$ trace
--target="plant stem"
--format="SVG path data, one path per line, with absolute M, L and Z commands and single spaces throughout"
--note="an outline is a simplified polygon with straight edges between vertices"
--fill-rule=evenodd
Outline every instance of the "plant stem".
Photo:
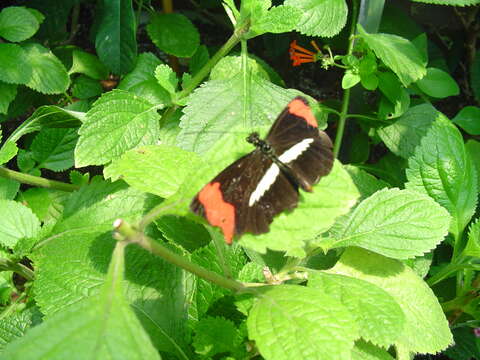
M 22 264 L 5 258 L 0 258 L 0 271 L 12 271 L 18 274 L 24 278 L 28 281 L 33 281 L 34 279 L 34 272 L 30 269 Z
M 162 258 L 171 263 L 180 267 L 196 275 L 201 278 L 227 289 L 237 292 L 246 291 L 248 288 L 241 283 L 231 279 L 229 279 L 214 272 L 204 268 L 190 261 L 186 258 L 171 251 L 161 244 L 145 235 L 133 227 L 129 224 L 122 220 L 117 220 L 114 225 L 115 227 L 117 240 L 125 241 L 137 244 L 153 254 Z
M 50 180 L 40 177 L 22 173 L 2 167 L 0 167 L 0 177 L 7 178 L 18 181 L 18 182 L 35 186 L 59 190 L 68 192 L 72 192 L 78 190 L 81 186 L 59 182 L 61 181 Z
M 334 156 L 338 157 L 344 133 L 348 110 L 349 106 L 350 96 L 350 89 L 345 89 L 343 95 L 341 112 L 339 118 L 337 132 L 334 145 Z M 352 21 L 349 38 L 350 39 L 348 48 L 347 55 L 351 55 L 353 50 L 354 40 L 354 36 L 356 27 L 358 12 L 358 0 L 354 0 L 352 3 Z
M 237 28 L 232 35 L 227 41 L 214 55 L 198 72 L 191 80 L 185 88 L 177 94 L 177 99 L 181 99 L 189 95 L 203 80 L 209 73 L 219 60 L 229 53 L 232 48 L 240 41 L 242 36 L 249 30 L 250 25 L 250 21 L 246 21 Z

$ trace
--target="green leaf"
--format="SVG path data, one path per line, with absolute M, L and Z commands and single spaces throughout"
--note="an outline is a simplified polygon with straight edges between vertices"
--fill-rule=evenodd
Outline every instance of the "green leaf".
M 12 42 L 21 42 L 33 36 L 38 31 L 40 24 L 36 17 L 27 9 L 23 7 L 11 6 L 3 9 L 0 13 L 0 37 Z
M 39 219 L 42 223 L 56 221 L 61 218 L 63 210 L 63 203 L 69 195 L 65 192 L 42 188 L 31 188 L 21 193 L 20 198 L 23 204 L 29 207 Z
M 0 178 L 0 199 L 3 200 L 13 200 L 17 194 L 18 190 L 19 190 L 20 184 L 19 182 L 11 179 L 5 178 Z
M 9 105 L 15 98 L 17 94 L 17 85 L 13 84 L 9 84 L 2 82 L 0 82 L 0 94 L 2 94 L 2 97 L 0 97 L 0 114 L 7 114 Z
M 152 17 L 151 21 L 147 26 L 147 33 L 154 44 L 165 53 L 179 57 L 192 57 L 199 45 L 199 34 L 197 30 L 190 20 L 184 15 L 177 13 L 164 14 L 156 14 Z
M 254 16 L 252 22 L 253 20 L 249 33 L 250 38 L 264 33 L 281 33 L 293 31 L 300 20 L 302 16 L 302 11 L 296 7 L 285 5 L 281 5 L 270 8 L 268 11 L 263 12 L 260 16 Z
M 360 77 L 358 74 L 354 74 L 351 70 L 347 70 L 344 75 L 342 79 L 342 89 L 347 89 L 351 88 L 360 82 Z
M 9 139 L 16 142 L 24 135 L 32 132 L 39 131 L 44 128 L 77 128 L 85 119 L 85 114 L 80 112 L 68 110 L 57 106 L 41 106 L 10 135 Z
M 353 346 L 353 342 L 358 336 L 358 330 L 351 315 L 344 306 L 335 299 L 316 289 L 293 285 L 280 285 L 271 287 L 260 294 L 249 315 L 247 322 L 249 338 L 254 340 L 262 356 L 267 360 L 300 359 L 320 359 L 324 360 L 335 359 L 348 359 Z
M 196 51 L 190 59 L 190 60 L 188 64 L 189 70 L 192 76 L 196 74 L 208 61 L 210 58 L 208 48 L 204 45 L 200 45 L 197 49 Z
M 121 218 L 132 223 L 139 221 L 145 213 L 158 203 L 157 199 L 131 188 L 120 182 L 109 184 L 96 178 L 87 186 L 72 194 L 66 203 L 62 220 L 57 223 L 50 234 L 41 240 L 42 246 L 37 247 L 34 256 L 36 269 L 35 298 L 43 313 L 50 316 L 63 311 L 71 304 L 79 302 L 88 297 L 98 295 L 103 285 L 115 242 L 111 235 L 112 224 L 115 219 Z M 133 304 L 137 316 L 159 351 L 167 351 L 182 359 L 188 359 L 181 349 L 185 349 L 187 306 L 193 295 L 193 278 L 178 268 L 136 246 L 126 248 L 125 293 L 128 303 Z
M 439 113 L 430 103 L 423 104 L 414 106 L 409 109 L 392 124 L 378 130 L 378 134 L 390 151 L 391 151 L 396 155 L 407 159 L 413 155 L 416 147 L 420 144 L 421 140 L 425 135 L 437 117 Z
M 172 95 L 175 94 L 176 89 L 178 85 L 178 80 L 174 71 L 167 65 L 162 64 L 157 66 L 155 70 L 155 77 L 159 84 Z
M 79 130 L 79 139 L 75 151 L 75 159 L 76 167 L 105 164 L 129 150 L 142 145 L 154 144 L 157 140 L 159 132 L 158 117 L 155 107 L 145 100 L 122 90 L 115 90 L 105 94 L 95 102 L 87 114 L 87 118 Z
M 104 64 L 99 60 L 97 56 L 80 50 L 74 50 L 72 53 L 72 63 L 71 67 L 68 71 L 69 75 L 76 73 L 84 74 L 93 79 L 98 80 L 106 79 L 108 76 L 108 70 Z
M 222 318 L 206 317 L 195 324 L 195 334 L 193 338 L 193 344 L 196 353 L 206 357 L 211 357 L 220 353 L 228 353 L 240 345 L 241 338 L 237 329 L 232 321 Z
M 32 143 L 31 149 L 34 160 L 38 163 L 37 168 L 45 168 L 54 171 L 63 171 L 73 166 L 74 162 L 73 156 L 75 147 L 78 137 L 76 129 L 61 129 L 47 128 L 38 133 Z
M 225 56 L 216 64 L 210 73 L 210 80 L 222 80 L 234 78 L 238 76 L 243 73 L 242 56 Z M 257 60 L 251 57 L 247 57 L 247 63 L 248 71 L 252 74 L 265 79 L 270 80 L 270 78 L 267 72 L 260 64 Z
M 221 139 L 223 135 L 240 130 L 244 131 L 244 138 L 253 128 L 271 124 L 275 117 L 292 98 L 300 94 L 296 91 L 283 89 L 257 76 L 251 75 L 251 95 L 247 101 L 243 91 L 243 78 L 240 74 L 228 80 L 215 80 L 209 81 L 203 86 L 196 89 L 189 97 L 187 106 L 183 110 L 180 126 L 182 130 L 177 139 L 177 145 L 186 150 L 193 151 L 201 154 L 212 148 L 213 144 Z M 246 108 L 250 109 L 249 113 L 244 112 Z
M 477 141 L 472 139 L 470 139 L 466 142 L 465 146 L 474 164 L 476 170 L 477 176 L 477 181 L 478 185 L 477 190 L 478 188 L 480 192 L 480 142 Z
M 18 152 L 18 148 L 15 142 L 8 140 L 2 145 L 2 146 L 0 150 L 0 164 L 4 164 L 11 160 L 17 153 Z
M 36 308 L 29 308 L 19 312 L 15 312 L 5 315 L 0 323 L 0 348 L 3 356 L 3 350 L 7 345 L 15 340 L 23 337 L 34 321 L 34 316 L 38 316 L 38 310 L 35 312 Z
M 469 134 L 472 135 L 480 135 L 480 108 L 473 106 L 467 106 L 462 108 L 452 120 L 456 124 L 459 126 Z
M 458 129 L 453 125 L 443 115 L 439 115 L 417 148 L 414 156 L 409 158 L 407 173 L 408 182 L 406 184 L 406 188 L 428 195 L 449 211 L 453 218 L 451 223 L 450 230 L 455 236 L 461 233 L 470 220 L 475 210 L 477 202 L 477 173 L 463 142 L 463 138 Z
M 405 323 L 395 344 L 413 353 L 427 353 L 434 354 L 443 350 L 452 344 L 452 336 L 449 329 L 448 323 L 435 295 L 426 283 L 407 266 L 396 260 L 391 259 L 357 248 L 350 248 L 345 251 L 339 261 L 329 272 L 336 274 L 340 274 L 364 280 L 377 285 L 391 295 L 400 306 L 405 316 Z
M 471 256 L 480 258 L 480 223 L 478 217 L 469 227 L 468 236 L 468 240 L 464 250 L 463 251 L 463 255 L 467 256 Z
M 29 208 L 17 202 L 10 200 L 0 200 L 0 244 L 5 247 L 9 248 L 13 248 L 17 242 L 19 240 L 23 238 L 30 238 L 35 237 L 40 230 L 40 223 L 38 219 Z
M 350 216 L 336 236 L 333 247 L 346 246 L 358 246 L 392 258 L 405 259 L 420 255 L 432 249 L 441 242 L 448 232 L 450 218 L 447 211 L 429 198 L 412 191 L 393 189 L 385 189 L 377 192 L 359 204 Z
M 34 328 L 25 336 L 8 346 L 2 356 L 6 359 L 43 359 L 47 357 L 51 359 L 83 359 L 87 358 L 96 359 L 106 358 L 145 359 L 160 359 L 158 352 L 152 344 L 147 334 L 124 297 L 123 292 L 124 250 L 125 244 L 119 243 L 115 249 L 106 279 L 99 294 L 71 306 L 67 309 L 54 315 L 46 321 Z
M 372 49 L 377 57 L 398 76 L 403 85 L 406 86 L 422 78 L 426 73 L 425 62 L 422 56 L 411 42 L 406 39 L 396 35 L 380 33 L 374 34 L 369 34 L 364 31 L 360 24 L 357 27 L 359 34 L 365 41 L 370 49 Z
M 155 194 L 160 196 L 166 198 L 174 194 L 185 180 L 187 175 L 197 170 L 200 164 L 200 159 L 196 154 L 185 151 L 174 146 L 162 145 L 151 145 L 137 148 L 129 151 L 122 155 L 122 157 L 111 164 L 106 171 L 105 177 L 114 177 L 115 180 L 120 177 L 131 186 L 143 191 Z
M 46 48 L 36 43 L 24 43 L 22 47 L 27 57 L 29 63 L 32 68 L 32 73 L 30 78 L 26 85 L 34 90 L 44 94 L 56 94 L 65 92 L 70 84 L 70 79 L 66 70 L 61 61 Z
M 442 70 L 435 68 L 427 68 L 427 72 L 425 76 L 418 80 L 416 83 L 420 90 L 421 90 L 426 94 L 433 97 L 438 98 L 443 98 L 451 96 L 459 95 L 459 88 L 457 84 L 453 78 L 446 72 Z
M 135 14 L 133 9 L 131 0 L 103 1 L 100 16 L 98 17 L 100 22 L 98 28 L 95 39 L 95 45 L 96 51 L 101 61 L 113 72 L 117 74 L 126 74 L 132 69 L 137 55 L 136 26 Z
M 378 87 L 379 81 L 378 77 L 374 74 L 366 75 L 362 75 L 364 74 L 360 73 L 362 87 L 363 86 L 366 90 L 373 91 Z
M 2 65 L 0 68 L 0 80 L 7 83 L 22 84 L 27 84 L 30 80 L 32 76 L 32 64 L 27 54 L 21 46 L 14 44 L 0 43 L 0 62 Z
M 208 244 L 211 240 L 210 235 L 203 225 L 201 225 L 185 217 L 181 217 L 172 215 L 167 215 L 161 217 L 154 222 L 165 238 L 174 244 L 179 245 L 190 253 Z
M 352 351 L 352 355 L 351 360 L 394 360 L 394 358 L 384 349 L 377 347 L 370 343 L 361 339 L 355 342 L 355 346 Z
M 331 37 L 339 33 L 346 23 L 348 12 L 348 8 L 346 2 L 343 0 L 331 0 L 327 1 L 321 0 L 288 0 L 283 4 L 296 7 L 301 11 L 303 15 L 296 28 L 301 33 L 310 36 Z
M 359 327 L 359 332 L 361 337 L 373 344 L 387 348 L 397 340 L 405 322 L 405 317 L 401 309 L 392 296 L 379 287 L 366 281 L 341 275 L 330 274 L 319 272 L 310 272 L 308 279 L 308 287 L 317 289 L 332 297 L 347 308 L 353 316 Z
M 82 99 L 87 99 L 99 96 L 103 91 L 102 85 L 98 81 L 83 75 L 80 75 L 75 79 L 73 84 L 72 95 L 77 98 Z
M 376 178 L 372 175 L 363 170 L 351 165 L 344 165 L 344 168 L 349 174 L 360 194 L 360 201 L 372 195 L 379 190 L 388 187 L 388 183 L 382 180 Z

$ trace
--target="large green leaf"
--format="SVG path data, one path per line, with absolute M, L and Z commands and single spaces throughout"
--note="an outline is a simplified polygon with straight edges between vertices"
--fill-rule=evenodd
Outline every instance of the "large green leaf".
M 132 0 L 103 0 L 102 3 L 100 22 L 95 40 L 95 47 L 98 55 L 102 62 L 110 68 L 115 74 L 124 74 L 129 72 L 133 67 L 137 54 L 136 27 L 135 14 L 132 5 Z
M 262 292 L 249 314 L 247 324 L 250 338 L 254 340 L 261 354 L 266 360 L 315 359 L 321 360 L 346 359 L 350 358 L 350 352 L 354 345 L 353 341 L 358 337 L 358 330 L 351 314 L 340 302 L 317 289 L 293 285 L 279 285 Z
M 4 359 L 80 359 L 100 359 L 113 358 L 136 359 L 160 359 L 158 352 L 152 344 L 147 334 L 124 297 L 124 244 L 118 244 L 113 254 L 106 279 L 98 294 L 58 312 L 40 325 L 34 328 L 23 337 L 7 347 L 2 355 Z
M 402 330 L 399 334 L 395 345 L 401 347 L 405 352 L 435 354 L 445 349 L 452 344 L 452 337 L 447 320 L 435 295 L 428 285 L 407 266 L 396 260 L 391 259 L 357 248 L 352 248 L 345 251 L 339 261 L 329 272 L 353 277 L 370 282 L 378 286 L 391 295 L 400 306 L 405 316 L 405 323 Z
M 104 94 L 94 104 L 87 114 L 87 118 L 78 131 L 80 136 L 75 151 L 75 162 L 77 167 L 105 164 L 117 158 L 127 151 L 138 146 L 156 143 L 159 135 L 158 115 L 155 108 L 149 102 L 130 93 L 120 90 L 115 90 Z
M 31 148 L 33 159 L 38 163 L 37 168 L 45 168 L 54 171 L 62 171 L 73 166 L 74 163 L 73 154 L 76 142 L 78 137 L 76 129 L 48 128 L 42 131 L 37 135 L 32 143 Z
M 458 95 L 460 91 L 458 86 L 454 79 L 446 72 L 440 69 L 434 68 L 427 68 L 427 74 L 416 82 L 417 86 L 426 94 L 433 97 L 438 98 L 443 98 Z
M 27 84 L 31 79 L 33 70 L 32 65 L 26 51 L 21 46 L 14 44 L 0 43 L 0 62 L 3 66 L 0 66 L 0 80 L 7 83 L 22 84 Z
M 434 122 L 427 134 L 422 140 L 420 146 L 416 147 L 415 155 L 409 158 L 407 173 L 408 182 L 406 184 L 406 188 L 427 194 L 449 211 L 453 218 L 449 230 L 456 235 L 460 234 L 469 222 L 475 210 L 477 202 L 477 175 L 476 170 L 464 145 L 463 138 L 458 129 L 447 119 L 443 115 L 439 115 L 438 119 Z
M 358 246 L 378 253 L 387 256 L 400 259 L 405 259 L 421 255 L 429 251 L 442 241 L 447 234 L 450 221 L 449 213 L 431 199 L 416 192 L 396 189 L 385 189 L 379 191 L 360 203 L 340 229 L 336 231 L 335 238 L 326 246 L 330 247 L 349 246 Z
M 331 37 L 339 33 L 345 25 L 347 20 L 348 10 L 347 3 L 343 0 L 287 0 L 284 4 L 296 7 L 304 14 L 295 28 L 303 34 L 310 36 L 314 36 Z
M 396 35 L 380 33 L 374 34 L 369 34 L 358 24 L 358 31 L 360 36 L 364 39 L 367 44 L 374 52 L 377 57 L 398 76 L 403 85 L 406 86 L 422 78 L 426 73 L 426 61 L 411 42 L 406 39 Z

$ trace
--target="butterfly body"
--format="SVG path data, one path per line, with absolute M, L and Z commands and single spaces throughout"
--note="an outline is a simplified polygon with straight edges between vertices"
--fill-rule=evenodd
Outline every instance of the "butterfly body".
M 221 172 L 216 177 L 203 187 L 191 203 L 191 210 L 206 219 L 211 225 L 221 227 L 226 243 L 232 243 L 234 235 L 240 235 L 246 232 L 256 234 L 268 232 L 270 224 L 278 213 L 294 209 L 297 205 L 299 196 L 298 191 L 299 187 L 306 191 L 312 191 L 312 186 L 318 182 L 320 178 L 330 172 L 333 162 L 332 145 L 328 136 L 323 132 L 319 132 L 316 120 L 304 98 L 298 97 L 290 102 L 273 124 L 265 140 L 260 139 L 258 133 L 251 133 L 246 140 L 255 146 L 255 150 L 237 160 Z

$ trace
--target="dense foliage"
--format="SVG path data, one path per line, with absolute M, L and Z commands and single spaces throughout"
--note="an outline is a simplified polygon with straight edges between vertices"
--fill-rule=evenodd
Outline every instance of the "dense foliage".
M 478 0 L 375 1 L 347 0 L 208 0 L 169 2 L 118 0 L 20 0 L 2 4 L 0 15 L 0 283 L 0 350 L 2 359 L 383 359 L 411 359 L 420 355 L 458 360 L 480 357 L 479 327 L 480 229 L 478 205 L 480 158 L 480 50 L 480 6 Z M 332 136 L 336 158 L 332 171 L 315 186 L 312 193 L 301 192 L 299 207 L 276 217 L 267 234 L 246 234 L 228 247 L 219 231 L 189 210 L 189 204 L 200 188 L 231 162 L 253 149 L 244 136 L 254 130 L 264 134 L 284 106 L 297 95 L 307 97 L 321 126 Z

